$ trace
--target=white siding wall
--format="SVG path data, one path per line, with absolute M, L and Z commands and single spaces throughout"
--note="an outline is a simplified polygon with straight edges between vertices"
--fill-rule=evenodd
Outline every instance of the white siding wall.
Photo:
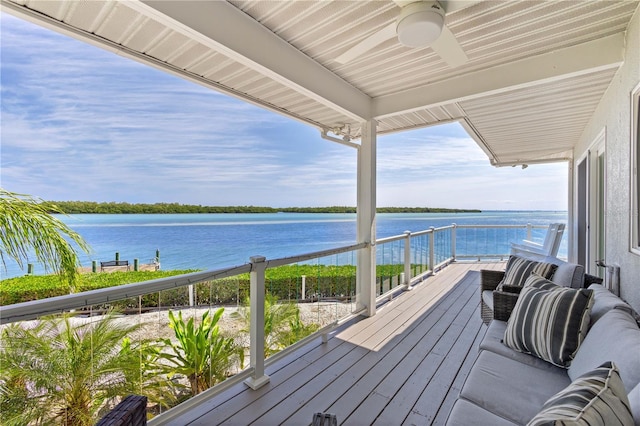
M 621 294 L 636 310 L 640 312 L 640 255 L 630 253 L 630 229 L 631 197 L 630 190 L 631 168 L 630 150 L 631 146 L 630 115 L 630 93 L 640 80 L 640 7 L 635 13 L 626 35 L 625 62 L 614 78 L 575 149 L 574 158 L 580 159 L 602 129 L 606 129 L 607 180 L 606 185 L 606 260 L 608 264 L 617 265 L 621 267 Z

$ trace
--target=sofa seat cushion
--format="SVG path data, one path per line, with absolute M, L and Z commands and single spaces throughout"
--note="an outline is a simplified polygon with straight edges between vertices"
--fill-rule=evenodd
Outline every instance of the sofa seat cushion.
M 569 366 L 585 335 L 588 328 L 590 316 L 590 309 L 593 303 L 593 294 L 591 290 L 560 287 L 550 290 L 541 289 L 531 286 L 526 286 L 522 290 L 509 319 L 503 340 L 506 346 L 518 351 L 531 354 L 561 367 Z
M 628 313 L 617 309 L 613 309 L 602 316 L 591 328 L 579 349 L 568 371 L 569 377 L 573 380 L 604 363 L 608 361 L 614 362 L 620 371 L 620 376 L 625 386 L 626 391 L 630 392 L 640 381 L 640 329 L 632 316 Z
M 596 426 L 633 426 L 633 420 L 627 395 L 615 364 L 608 362 L 595 369 L 579 377 L 568 386 L 547 401 L 540 412 L 529 422 L 527 426 L 543 426 L 561 424 L 566 424 Z
M 446 423 L 449 426 L 489 425 L 496 426 L 514 426 L 517 424 L 498 416 L 480 407 L 473 403 L 462 398 L 458 398 L 453 407 Z
M 555 367 L 551 369 L 542 369 L 530 366 L 509 358 L 487 351 L 482 351 L 471 370 L 463 387 L 460 396 L 500 417 L 518 424 L 525 424 L 537 414 L 549 398 L 570 384 L 568 376 L 565 369 Z
M 493 309 L 493 291 L 489 290 L 484 290 L 481 295 L 483 301 L 492 311 Z
M 540 262 L 524 258 L 519 256 L 511 255 L 508 260 L 504 276 L 502 280 L 498 285 L 497 290 L 501 290 L 504 285 L 522 287 L 529 276 L 534 273 L 545 278 L 550 279 L 554 274 L 558 266 L 552 263 Z
M 605 288 L 605 287 L 599 284 L 593 284 L 588 288 L 594 292 L 594 304 L 591 311 L 591 325 L 598 321 L 604 314 L 613 309 L 619 309 L 630 313 L 634 312 L 631 306 Z
M 508 347 L 502 342 L 507 325 L 505 321 L 494 320 L 489 325 L 486 333 L 480 345 L 479 349 L 489 351 L 517 361 L 537 368 L 553 370 L 559 368 L 552 364 L 532 355 L 516 351 Z

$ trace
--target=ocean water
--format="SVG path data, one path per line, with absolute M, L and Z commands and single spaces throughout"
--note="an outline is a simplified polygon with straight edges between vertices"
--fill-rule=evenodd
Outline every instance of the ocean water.
M 142 263 L 152 263 L 156 250 L 160 251 L 162 269 L 212 269 L 243 264 L 252 256 L 261 255 L 269 259 L 297 255 L 356 243 L 356 214 L 277 213 L 273 214 L 224 214 L 84 215 L 60 216 L 62 220 L 83 237 L 92 248 L 91 254 L 81 256 L 82 266 L 91 266 L 91 260 L 102 261 L 113 260 L 117 251 L 121 260 L 128 260 L 132 264 L 135 257 Z M 480 213 L 377 214 L 377 237 L 382 238 L 401 234 L 405 231 L 417 232 L 432 227 L 446 226 L 455 223 L 459 225 L 547 225 L 553 222 L 567 222 L 567 212 L 527 211 L 487 211 Z M 3 278 L 18 276 L 26 273 L 8 259 L 5 271 L 1 271 Z M 543 239 L 545 230 L 535 230 L 534 239 Z M 559 255 L 566 254 L 566 234 Z M 45 270 L 36 264 L 33 273 L 42 274 Z

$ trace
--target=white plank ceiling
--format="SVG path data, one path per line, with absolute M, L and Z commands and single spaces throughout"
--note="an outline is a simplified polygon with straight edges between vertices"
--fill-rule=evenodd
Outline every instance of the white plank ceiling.
M 334 59 L 362 40 L 395 20 L 400 9 L 393 1 L 237 0 L 226 1 L 1 0 L 2 10 L 269 109 L 338 135 L 358 139 L 363 121 L 377 119 L 379 133 L 394 132 L 459 120 L 496 165 L 567 159 L 623 59 L 625 31 L 640 2 L 633 0 L 607 1 L 447 1 L 442 4 L 447 11 L 446 22 L 470 60 L 465 64 L 451 69 L 430 47 L 413 49 L 401 46 L 394 37 L 344 65 Z

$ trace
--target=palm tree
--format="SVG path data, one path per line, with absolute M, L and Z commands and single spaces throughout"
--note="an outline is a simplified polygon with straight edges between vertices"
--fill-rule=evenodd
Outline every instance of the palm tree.
M 115 321 L 115 316 L 111 312 L 102 318 L 77 326 L 72 325 L 70 317 L 66 316 L 39 321 L 31 328 L 24 325 L 10 325 L 2 331 L 2 347 L 0 351 L 0 423 L 4 425 L 45 424 L 57 423 L 72 426 L 91 425 L 95 423 L 101 410 L 121 397 L 134 393 L 145 394 L 153 401 L 166 405 L 171 402 L 162 400 L 169 382 L 160 375 L 156 362 L 158 351 L 146 340 L 131 341 L 128 336 L 135 331 L 140 331 L 140 324 L 130 325 Z
M 47 271 L 51 270 L 59 273 L 62 279 L 68 282 L 72 290 L 76 281 L 80 264 L 77 254 L 72 242 L 81 250 L 88 253 L 90 249 L 82 237 L 57 218 L 50 213 L 64 214 L 56 206 L 32 197 L 7 191 L 0 187 L 0 259 L 6 270 L 6 258 L 12 258 L 22 268 L 26 259 L 28 261 L 30 253 L 34 254 L 37 261 L 43 264 Z

